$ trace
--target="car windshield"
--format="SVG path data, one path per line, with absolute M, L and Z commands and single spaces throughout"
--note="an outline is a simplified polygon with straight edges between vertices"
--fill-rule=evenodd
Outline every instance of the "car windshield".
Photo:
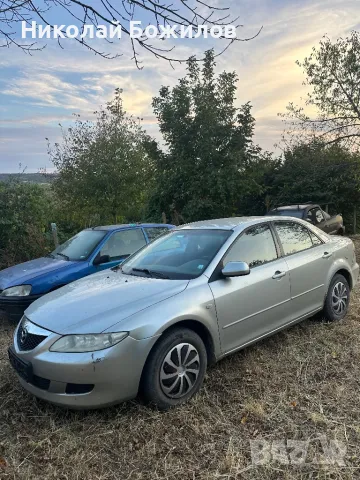
M 162 236 L 132 256 L 122 264 L 121 269 L 123 273 L 131 275 L 137 275 L 156 278 L 181 279 L 192 279 L 200 276 L 207 267 L 232 232 L 227 230 L 196 229 L 176 230 Z
M 66 260 L 79 261 L 84 260 L 88 257 L 103 238 L 106 234 L 106 232 L 101 230 L 85 230 L 80 232 L 55 249 L 50 255 L 62 258 Z
M 276 216 L 287 216 L 299 218 L 301 219 L 303 216 L 303 210 L 295 209 L 285 209 L 283 210 L 276 210 L 269 212 L 269 215 Z

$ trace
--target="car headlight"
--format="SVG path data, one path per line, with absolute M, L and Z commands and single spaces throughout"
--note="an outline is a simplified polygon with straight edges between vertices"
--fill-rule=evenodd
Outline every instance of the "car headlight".
M 31 285 L 18 285 L 20 286 L 9 287 L 11 288 L 4 289 L 0 295 L 1 296 L 26 296 L 30 295 L 31 289 Z
M 94 334 L 80 335 L 67 335 L 62 337 L 58 340 L 50 347 L 50 351 L 68 353 L 74 353 L 91 352 L 106 349 L 120 342 L 128 336 L 128 332 L 119 332 L 117 333 Z

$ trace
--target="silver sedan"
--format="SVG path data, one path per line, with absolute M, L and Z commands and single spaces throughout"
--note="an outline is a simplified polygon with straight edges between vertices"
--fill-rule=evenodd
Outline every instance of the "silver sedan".
M 346 315 L 352 289 L 356 283 L 359 271 L 352 240 L 342 237 L 332 237 L 303 221 L 285 217 L 244 217 L 199 222 L 179 227 L 157 239 L 133 255 L 119 267 L 97 273 L 68 285 L 41 298 L 29 307 L 15 332 L 13 345 L 9 349 L 9 357 L 23 387 L 36 396 L 56 404 L 73 408 L 95 408 L 134 398 L 140 393 L 147 402 L 163 410 L 189 400 L 200 388 L 208 365 L 244 347 L 321 311 L 327 321 L 340 320 Z

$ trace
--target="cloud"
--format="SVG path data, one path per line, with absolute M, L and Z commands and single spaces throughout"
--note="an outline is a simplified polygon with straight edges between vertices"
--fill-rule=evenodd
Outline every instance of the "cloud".
M 264 25 L 260 36 L 242 47 L 240 58 L 236 49 L 229 50 L 219 62 L 222 68 L 228 69 L 231 64 L 239 75 L 238 90 L 238 104 L 249 100 L 254 105 L 253 113 L 257 121 L 256 136 L 261 146 L 270 150 L 274 150 L 274 144 L 279 141 L 283 128 L 283 124 L 277 113 L 284 113 L 289 102 L 301 103 L 301 98 L 306 97 L 308 90 L 303 84 L 304 78 L 302 70 L 295 62 L 303 59 L 310 54 L 313 46 L 317 45 L 324 35 L 330 33 L 333 40 L 347 34 L 358 26 L 358 2 L 354 0 L 330 0 L 326 2 L 288 2 L 280 8 L 278 2 L 264 2 L 257 0 L 257 9 L 253 9 L 248 21 Z
M 24 125 L 35 126 L 40 126 L 52 124 L 52 123 L 57 124 L 63 122 L 70 122 L 74 119 L 73 115 L 56 115 L 46 114 L 42 116 L 32 116 L 19 118 L 7 118 L 5 117 L 0 119 L 0 125 L 7 126 L 20 126 Z
M 30 57 L 13 48 L 1 52 L 0 67 L 0 123 L 2 131 L 0 147 L 0 171 L 11 171 L 20 159 L 33 170 L 47 162 L 45 136 L 55 139 L 59 138 L 58 122 L 70 123 L 73 112 L 79 113 L 85 118 L 91 118 L 92 112 L 109 101 L 116 87 L 122 88 L 125 109 L 131 114 L 144 118 L 144 125 L 150 133 L 160 138 L 151 106 L 151 98 L 157 94 L 161 85 L 173 86 L 184 73 L 185 66 L 176 64 L 174 71 L 168 63 L 143 52 L 145 69 L 138 71 L 128 52 L 117 60 L 105 60 L 99 56 L 95 56 L 74 42 L 66 42 L 64 51 L 50 43 L 45 50 Z M 218 5 L 230 4 L 232 13 L 240 15 L 239 22 L 245 24 L 239 33 L 244 37 L 252 36 L 262 25 L 263 29 L 259 36 L 250 42 L 235 42 L 223 56 L 217 58 L 218 70 L 235 70 L 239 77 L 237 99 L 237 105 L 250 101 L 253 105 L 253 113 L 257 121 L 256 139 L 264 148 L 272 150 L 274 143 L 278 142 L 283 128 L 282 122 L 277 116 L 277 112 L 284 112 L 289 101 L 297 102 L 308 92 L 302 84 L 304 79 L 301 69 L 294 63 L 297 59 L 302 60 L 327 32 L 334 39 L 358 27 L 358 0 L 330 0 L 326 2 L 309 0 L 216 0 Z M 200 53 L 213 43 L 189 41 L 176 43 L 176 54 L 183 58 Z M 110 48 L 125 49 L 125 42 Z
M 78 106 L 82 107 L 88 101 L 81 95 L 85 90 L 89 95 L 89 89 L 85 89 L 81 84 L 79 85 L 64 81 L 54 74 L 42 73 L 38 73 L 36 76 L 30 75 L 23 76 L 12 81 L 3 91 L 3 95 L 13 96 L 22 98 L 27 97 L 30 99 L 35 100 L 37 105 L 52 107 L 59 107 L 67 109 L 72 109 Z

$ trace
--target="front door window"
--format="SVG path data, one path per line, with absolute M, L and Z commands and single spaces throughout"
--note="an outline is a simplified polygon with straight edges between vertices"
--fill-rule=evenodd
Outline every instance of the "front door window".
M 228 262 L 241 261 L 246 262 L 249 266 L 251 268 L 273 261 L 277 258 L 277 253 L 273 237 L 269 225 L 258 225 L 249 229 L 236 240 L 229 251 L 226 255 L 223 261 L 224 267 Z
M 130 229 L 113 233 L 107 241 L 102 247 L 100 252 L 100 256 L 109 255 L 111 261 L 119 260 L 130 255 L 138 250 L 143 247 L 146 243 L 144 235 L 141 229 Z

